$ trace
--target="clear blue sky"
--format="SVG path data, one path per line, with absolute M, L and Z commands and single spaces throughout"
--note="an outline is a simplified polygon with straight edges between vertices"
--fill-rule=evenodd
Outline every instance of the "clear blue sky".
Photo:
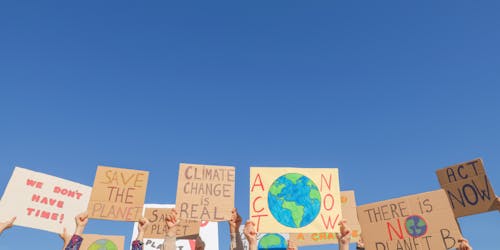
M 418 1 L 339 1 L 335 0 L 301 1 L 287 0 L 253 1 L 9 1 L 0 2 L 0 190 L 4 189 L 13 168 L 17 165 L 91 185 L 97 164 L 149 170 L 151 175 L 146 202 L 174 203 L 178 163 L 183 162 L 237 166 L 237 206 L 244 217 L 248 216 L 249 166 L 340 167 L 341 189 L 356 189 L 358 204 L 362 204 L 437 189 L 439 185 L 434 170 L 458 162 L 482 157 L 493 185 L 500 191 L 500 33 L 499 1 L 426 0 Z M 495 250 L 500 215 L 495 212 L 459 219 L 464 233 L 478 250 Z M 0 237 L 0 249 L 58 249 L 62 244 L 55 234 L 16 227 Z M 127 235 L 129 243 L 132 223 L 91 221 L 86 232 Z M 222 223 L 220 239 L 223 250 L 228 243 L 227 225 Z

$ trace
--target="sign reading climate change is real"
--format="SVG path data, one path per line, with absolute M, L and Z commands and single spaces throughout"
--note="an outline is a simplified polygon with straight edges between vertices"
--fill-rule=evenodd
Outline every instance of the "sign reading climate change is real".
M 181 219 L 193 220 L 218 221 L 226 221 L 230 219 L 232 210 L 234 206 L 235 178 L 235 167 L 201 165 L 193 164 L 180 164 L 178 182 L 176 201 L 176 208 Z
M 74 217 L 86 209 L 90 196 L 91 188 L 87 186 L 60 178 L 18 167 L 16 167 L 6 188 L 0 204 L 0 221 L 5 221 L 15 216 L 17 217 L 15 225 L 44 230 L 57 233 L 61 233 L 65 227 L 69 232 L 73 232 L 75 228 Z
M 250 172 L 250 217 L 256 224 L 256 231 L 263 233 L 306 233 L 329 232 L 339 232 L 338 222 L 342 219 L 338 173 L 338 169 L 314 168 L 285 168 L 251 167 Z
M 455 249 L 458 240 L 462 237 L 457 223 L 450 205 L 447 199 L 445 192 L 441 189 L 436 191 L 418 194 L 360 206 L 357 207 L 358 218 L 363 231 L 363 239 L 366 249 L 381 250 L 416 249 L 437 250 Z

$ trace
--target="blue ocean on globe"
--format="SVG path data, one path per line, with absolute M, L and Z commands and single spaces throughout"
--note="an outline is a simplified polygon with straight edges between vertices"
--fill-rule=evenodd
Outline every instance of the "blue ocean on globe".
M 302 174 L 294 173 L 288 173 L 276 179 L 269 189 L 268 196 L 268 205 L 272 215 L 278 222 L 285 226 L 292 228 L 300 228 L 308 225 L 317 217 L 320 211 L 321 199 L 321 195 L 316 184 L 310 179 Z
M 283 236 L 279 234 L 266 234 L 259 240 L 258 247 L 259 250 L 286 250 L 287 248 L 287 242 Z

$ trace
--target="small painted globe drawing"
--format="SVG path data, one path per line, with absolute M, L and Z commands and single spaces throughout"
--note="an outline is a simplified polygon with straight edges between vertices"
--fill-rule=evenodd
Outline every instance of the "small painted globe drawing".
M 259 240 L 258 247 L 259 250 L 286 250 L 287 248 L 287 242 L 283 236 L 279 234 L 266 234 Z
M 94 242 L 89 246 L 87 250 L 118 250 L 118 249 L 115 243 L 109 240 L 105 239 L 101 239 Z
M 413 215 L 415 216 L 409 216 L 406 220 L 405 226 L 406 228 L 407 233 L 413 237 L 416 238 L 420 237 L 426 234 L 428 229 L 427 224 L 423 217 L 422 217 L 418 215 Z
M 288 173 L 277 178 L 270 187 L 268 194 L 268 205 L 272 215 L 278 222 L 285 226 L 292 228 L 300 228 L 308 225 L 317 217 L 320 211 L 321 201 L 321 195 L 316 184 L 310 179 L 302 174 L 294 173 Z

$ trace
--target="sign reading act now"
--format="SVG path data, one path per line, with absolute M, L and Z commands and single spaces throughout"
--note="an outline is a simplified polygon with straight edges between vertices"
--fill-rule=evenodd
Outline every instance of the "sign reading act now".
M 472 160 L 472 161 L 461 163 L 436 171 L 441 186 L 446 192 L 454 212 L 456 218 L 486 212 L 491 210 L 495 200 L 496 196 L 486 174 L 481 158 Z

